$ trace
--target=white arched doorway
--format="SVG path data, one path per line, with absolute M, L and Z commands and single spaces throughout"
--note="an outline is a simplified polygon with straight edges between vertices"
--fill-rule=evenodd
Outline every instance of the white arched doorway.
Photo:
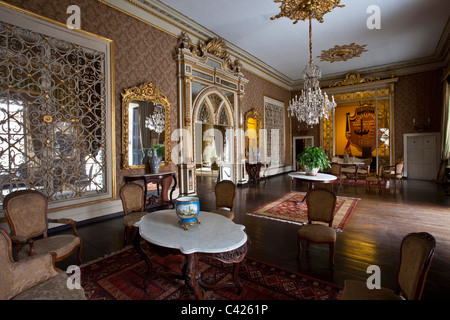
M 233 180 L 234 146 L 234 129 L 233 108 L 227 96 L 218 87 L 208 87 L 201 91 L 197 96 L 193 104 L 192 128 L 193 144 L 193 159 L 196 166 L 196 174 L 198 175 L 219 177 L 223 179 Z

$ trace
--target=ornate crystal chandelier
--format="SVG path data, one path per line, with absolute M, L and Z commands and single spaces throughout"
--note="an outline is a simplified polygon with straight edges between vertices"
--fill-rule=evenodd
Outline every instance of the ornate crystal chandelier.
M 303 121 L 310 125 L 318 124 L 321 118 L 327 118 L 331 111 L 336 105 L 334 98 L 330 101 L 327 94 L 320 89 L 319 80 L 321 76 L 321 72 L 319 67 L 313 63 L 312 46 L 312 18 L 316 18 L 319 22 L 323 22 L 323 15 L 337 7 L 343 7 L 343 5 L 339 5 L 340 0 L 273 0 L 277 3 L 282 3 L 280 7 L 281 11 L 278 15 L 271 19 L 276 19 L 282 17 L 287 17 L 294 21 L 294 25 L 300 20 L 309 20 L 309 45 L 310 61 L 303 71 L 304 87 L 300 95 L 291 100 L 288 109 L 288 115 L 296 117 L 299 121 Z
M 165 120 L 164 109 L 161 105 L 156 105 L 154 109 L 154 112 L 146 118 L 145 122 L 145 126 L 150 130 L 151 130 L 155 131 L 158 135 L 158 142 L 160 133 L 164 131 L 165 129 Z

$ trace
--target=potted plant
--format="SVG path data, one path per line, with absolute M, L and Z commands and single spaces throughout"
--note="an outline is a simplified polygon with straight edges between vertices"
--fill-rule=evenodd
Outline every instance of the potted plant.
M 304 167 L 307 175 L 317 175 L 318 170 L 324 170 L 330 167 L 330 162 L 328 158 L 323 149 L 319 147 L 306 147 L 304 151 L 297 156 L 297 158 L 299 165 Z

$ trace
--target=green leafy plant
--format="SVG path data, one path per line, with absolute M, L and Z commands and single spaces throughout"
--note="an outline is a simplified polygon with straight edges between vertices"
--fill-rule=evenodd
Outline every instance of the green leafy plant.
M 158 157 L 163 158 L 165 157 L 165 150 L 164 145 L 158 144 L 152 146 L 152 149 L 156 149 L 157 150 L 156 152 Z
M 304 151 L 297 156 L 298 161 L 300 166 L 306 166 L 311 169 L 315 168 L 319 168 L 320 170 L 324 170 L 330 167 L 330 162 L 328 158 L 323 149 L 319 147 L 306 147 Z

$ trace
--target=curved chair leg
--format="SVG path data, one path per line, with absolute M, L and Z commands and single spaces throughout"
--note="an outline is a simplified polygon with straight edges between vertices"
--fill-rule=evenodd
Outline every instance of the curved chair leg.
M 302 247 L 301 242 L 302 239 L 299 237 L 297 237 L 298 249 L 297 260 L 300 260 L 301 255 L 302 251 Z
M 334 257 L 334 251 L 335 245 L 334 243 L 330 243 L 329 246 L 330 255 L 329 260 L 330 269 L 333 269 L 335 264 Z

